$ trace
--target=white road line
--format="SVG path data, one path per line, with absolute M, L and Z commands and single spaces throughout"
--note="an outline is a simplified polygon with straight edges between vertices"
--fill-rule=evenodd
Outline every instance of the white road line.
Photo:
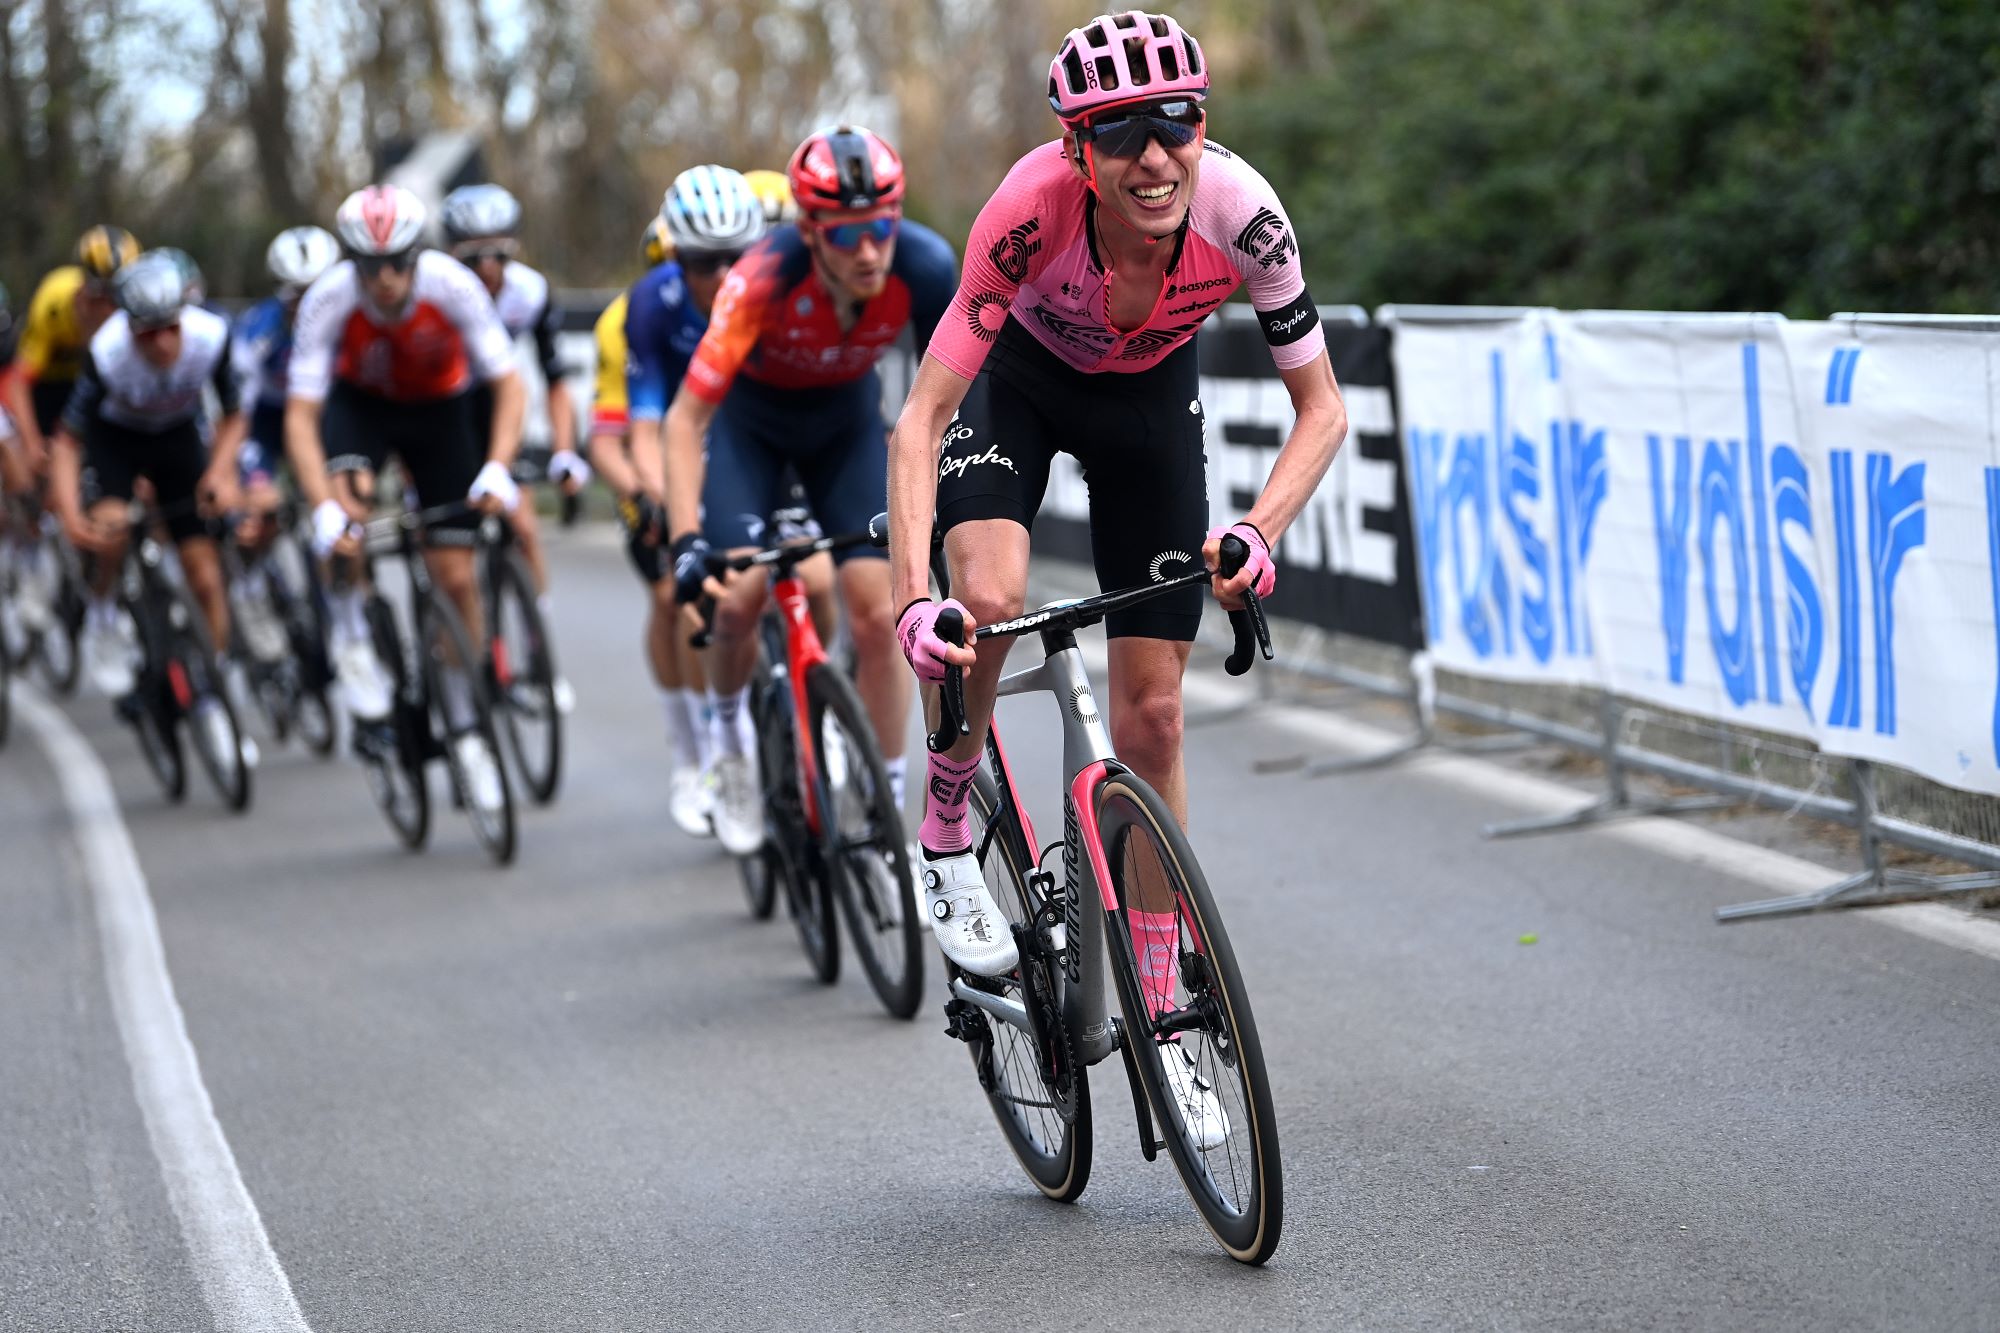
M 107 772 L 93 750 L 62 713 L 17 681 L 16 712 L 34 733 L 55 770 L 76 831 L 91 887 L 113 1009 L 147 1130 L 201 1290 L 219 1330 L 310 1331 L 213 1110 L 168 972 L 154 907 Z
M 1590 830 L 1751 884 L 1772 896 L 1810 892 L 1825 886 L 1843 873 L 1794 856 L 1740 840 L 1709 828 L 1668 817 L 1611 820 Z M 1559 813 L 1588 803 L 1589 795 L 1564 784 L 1474 757 L 1436 749 L 1411 762 L 1412 771 L 1472 793 L 1521 808 L 1525 813 Z M 2000 923 L 1939 904 L 1906 904 L 1856 911 L 1857 916 L 1963 950 L 2000 960 Z M 1329 711 L 1300 706 L 1271 706 L 1258 714 L 1301 739 L 1312 738 L 1348 755 L 1375 752 L 1400 739 L 1390 733 Z M 1186 677 L 1185 694 L 1190 701 L 1214 707 L 1250 698 L 1250 688 L 1208 671 L 1193 671 Z

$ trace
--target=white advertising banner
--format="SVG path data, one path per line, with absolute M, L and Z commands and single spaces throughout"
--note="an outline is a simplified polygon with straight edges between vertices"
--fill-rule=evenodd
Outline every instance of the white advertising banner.
M 2000 793 L 2000 334 L 1917 326 L 1788 322 L 1775 317 L 1533 312 L 1484 323 L 1404 323 L 1396 331 L 1396 367 L 1427 629 L 1438 665 L 1495 678 L 1602 683 L 1626 696 L 1728 723 L 1810 738 L 1830 753 L 1877 759 L 1968 790 Z
M 1785 327 L 1795 402 L 1809 440 L 1809 509 L 1795 501 L 1790 512 L 1810 512 L 1812 527 L 1798 538 L 1817 547 L 1817 569 L 1796 571 L 1788 587 L 1800 621 L 1787 665 L 1812 698 L 1822 749 L 1891 763 L 1961 788 L 2000 794 L 2000 476 L 2000 335 L 1935 327 L 1804 322 Z
M 1563 682 L 1596 682 L 1601 674 L 1593 649 L 1585 579 L 1605 491 L 1603 437 L 1579 430 L 1565 408 L 1557 312 L 1533 311 L 1514 319 L 1455 325 L 1403 324 L 1396 328 L 1393 352 L 1428 647 L 1437 666 L 1485 676 Z

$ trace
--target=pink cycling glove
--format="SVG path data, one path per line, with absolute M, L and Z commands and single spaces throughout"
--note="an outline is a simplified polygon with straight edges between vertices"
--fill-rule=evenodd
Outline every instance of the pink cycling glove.
M 944 610 L 953 609 L 970 618 L 966 608 L 953 598 L 940 603 L 924 598 L 913 602 L 904 610 L 898 622 L 897 637 L 906 658 L 920 680 L 931 683 L 944 681 L 949 664 L 945 654 L 947 643 L 936 633 L 936 621 Z
M 1251 590 L 1261 599 L 1269 597 L 1275 589 L 1276 572 L 1267 543 L 1259 530 L 1246 520 L 1226 527 L 1218 526 L 1207 533 L 1207 539 L 1218 540 L 1226 535 L 1235 535 L 1250 547 L 1250 556 L 1244 568 L 1252 574 Z

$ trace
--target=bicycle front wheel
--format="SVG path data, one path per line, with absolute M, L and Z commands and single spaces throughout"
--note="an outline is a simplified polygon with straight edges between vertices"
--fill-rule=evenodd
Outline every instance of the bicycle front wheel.
M 1092 1168 L 1092 1117 L 1086 1069 L 1070 1057 L 1059 1072 L 1043 1055 L 1029 1031 L 980 1013 L 972 1022 L 977 1035 L 971 1043 L 975 1067 L 1002 1133 L 1030 1178 L 1047 1197 L 1071 1203 L 1083 1194 Z M 984 832 L 999 811 L 998 786 L 983 766 L 976 774 L 970 800 L 975 818 L 973 845 L 987 848 L 981 866 L 987 887 L 1010 921 L 1031 921 L 1043 905 L 1042 896 L 1028 880 L 1036 865 L 1015 821 L 1010 819 L 987 840 Z M 1009 982 L 1010 998 L 1027 1002 L 1019 986 Z M 1061 969 L 1053 969 L 1052 986 L 1062 985 Z
M 822 854 L 864 971 L 888 1013 L 904 1020 L 914 1017 L 920 999 L 927 928 L 917 920 L 909 846 L 872 726 L 851 683 L 836 667 L 823 665 L 814 669 L 806 682 L 818 764 Z
M 190 595 L 174 586 L 165 607 L 170 633 L 167 669 L 172 689 L 182 704 L 184 717 L 199 764 L 227 808 L 240 814 L 248 809 L 251 797 L 251 773 L 246 761 L 239 722 L 228 695 L 205 621 Z
M 428 712 L 413 703 L 409 663 L 392 609 L 379 592 L 370 594 L 364 611 L 375 652 L 392 680 L 392 714 L 386 725 L 374 726 L 370 734 L 356 738 L 373 798 L 405 848 L 414 852 L 426 844 L 430 823 L 430 801 L 425 769 L 425 746 L 428 739 Z
M 556 671 L 552 644 L 535 596 L 532 580 L 521 558 L 510 550 L 489 566 L 492 585 L 489 595 L 488 661 L 494 705 L 502 720 L 512 754 L 531 798 L 540 806 L 552 802 L 560 782 L 562 755 L 562 719 L 556 700 Z
M 1101 842 L 1120 908 L 1107 919 L 1107 942 L 1131 1052 L 1174 1165 L 1212 1233 L 1232 1258 L 1261 1265 L 1276 1249 L 1282 1229 L 1282 1170 L 1273 1109 L 1262 1053 L 1246 990 L 1219 914 L 1179 824 L 1154 789 L 1130 773 L 1114 773 L 1099 786 L 1095 799 Z M 1140 923 L 1147 959 L 1138 958 L 1130 917 L 1134 911 L 1147 913 Z
M 446 598 L 433 591 L 418 602 L 422 667 L 434 734 L 446 736 L 445 755 L 451 776 L 479 842 L 497 863 L 510 864 L 516 852 L 516 824 L 513 794 L 497 738 L 492 704 L 481 683 L 480 662 L 459 614 Z

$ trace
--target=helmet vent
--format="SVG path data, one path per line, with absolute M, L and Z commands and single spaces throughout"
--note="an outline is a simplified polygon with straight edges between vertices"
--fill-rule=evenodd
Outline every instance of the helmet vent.
M 1146 42 L 1143 37 L 1136 36 L 1125 39 L 1124 50 L 1130 77 L 1129 81 L 1132 86 L 1143 86 L 1151 81 L 1146 54 Z
M 1069 90 L 1072 95 L 1081 95 L 1086 91 L 1085 72 L 1082 56 L 1074 46 L 1065 55 L 1063 67 Z

